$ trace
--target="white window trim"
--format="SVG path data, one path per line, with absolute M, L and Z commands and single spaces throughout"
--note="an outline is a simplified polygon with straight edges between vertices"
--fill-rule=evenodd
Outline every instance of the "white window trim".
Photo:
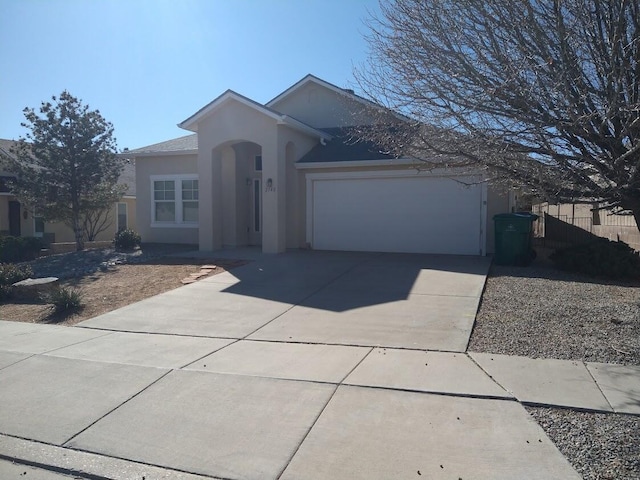
M 126 202 L 117 202 L 115 208 L 116 232 L 117 231 L 119 231 L 119 207 L 120 203 L 125 205 L 125 209 L 126 225 L 125 229 L 129 229 L 129 224 L 128 203 Z
M 45 233 L 44 228 L 45 223 L 43 219 L 43 231 L 41 232 L 37 232 L 36 229 L 36 218 L 41 216 L 39 216 L 35 210 L 32 214 L 33 223 L 33 227 L 34 237 L 41 238 L 43 238 Z
M 151 228 L 199 228 L 199 222 L 184 222 L 182 219 L 182 180 L 199 180 L 198 174 L 178 174 L 174 175 L 150 175 L 150 195 L 151 203 L 150 208 L 151 218 Z M 175 183 L 175 221 L 171 222 L 159 222 L 155 221 L 155 209 L 154 186 L 154 181 L 166 181 L 172 179 Z

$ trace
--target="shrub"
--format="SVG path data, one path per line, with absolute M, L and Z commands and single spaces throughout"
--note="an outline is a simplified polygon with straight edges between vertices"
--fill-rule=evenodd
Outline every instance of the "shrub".
M 78 310 L 82 307 L 82 294 L 77 290 L 63 287 L 56 290 L 48 296 L 48 302 L 53 304 L 54 314 L 64 314 L 71 313 Z
M 36 237 L 24 237 L 0 236 L 0 263 L 18 262 L 32 260 L 37 257 L 42 247 L 42 240 Z
M 32 275 L 32 271 L 30 267 L 26 265 L 0 264 L 0 300 L 10 298 L 11 296 L 12 284 L 28 278 Z
M 140 246 L 141 241 L 141 237 L 134 231 L 130 229 L 126 229 L 118 232 L 115 237 L 114 242 L 116 250 L 132 250 L 136 247 Z
M 640 278 L 640 254 L 629 247 L 626 243 L 604 239 L 599 239 L 587 244 L 569 247 L 557 250 L 549 257 L 557 267 L 563 270 L 594 276 L 599 276 L 613 278 Z

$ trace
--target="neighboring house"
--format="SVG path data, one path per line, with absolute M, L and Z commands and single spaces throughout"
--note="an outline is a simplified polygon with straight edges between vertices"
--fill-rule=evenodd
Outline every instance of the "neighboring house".
M 75 242 L 75 237 L 72 229 L 60 222 L 45 222 L 37 213 L 28 209 L 17 200 L 9 191 L 8 182 L 16 176 L 10 172 L 4 170 L 0 160 L 0 234 L 19 236 L 31 236 L 42 237 L 46 243 L 61 242 Z M 117 230 L 125 228 L 136 228 L 136 197 L 135 166 L 131 163 L 126 163 L 118 183 L 126 184 L 128 188 L 122 199 L 114 205 L 109 214 L 108 221 L 111 225 L 105 231 L 99 234 L 96 240 L 112 240 Z M 11 156 L 10 150 L 16 141 L 0 139 L 0 155 Z
M 308 75 L 264 105 L 229 90 L 178 125 L 194 134 L 126 152 L 129 158 L 135 159 L 137 188 L 137 226 L 144 242 L 173 242 L 198 244 L 200 250 L 209 251 L 228 246 L 261 245 L 264 252 L 275 253 L 290 248 L 309 248 L 321 250 L 412 252 L 482 255 L 493 251 L 493 214 L 510 211 L 509 197 L 475 178 L 460 176 L 451 171 L 418 172 L 412 159 L 394 159 L 365 143 L 352 141 L 347 130 L 350 126 L 371 124 L 373 120 L 368 113 L 373 104 L 362 98 L 312 75 Z M 475 184 L 464 187 L 460 181 Z

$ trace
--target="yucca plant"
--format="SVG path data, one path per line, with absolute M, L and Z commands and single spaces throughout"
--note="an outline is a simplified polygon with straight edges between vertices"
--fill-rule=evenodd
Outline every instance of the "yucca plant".
M 64 287 L 57 289 L 49 295 L 48 302 L 53 304 L 53 313 L 57 315 L 68 314 L 77 311 L 83 306 L 82 301 L 82 295 L 79 290 Z

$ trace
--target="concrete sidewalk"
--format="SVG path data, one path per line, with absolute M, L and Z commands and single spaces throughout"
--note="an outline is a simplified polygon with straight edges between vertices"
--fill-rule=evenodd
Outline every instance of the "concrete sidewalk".
M 83 472 L 110 478 L 131 478 L 95 459 L 114 459 L 133 463 L 128 467 L 152 478 L 151 465 L 170 477 L 184 473 L 225 478 L 390 478 L 420 475 L 435 479 L 443 470 L 457 478 L 580 478 L 512 395 L 493 380 L 466 354 L 330 345 L 311 345 L 243 340 L 225 345 L 211 343 L 208 356 L 189 343 L 176 343 L 168 356 L 159 355 L 156 347 L 167 339 L 161 335 L 112 332 L 97 336 L 89 329 L 85 340 L 67 337 L 66 347 L 61 339 L 68 327 L 44 327 L 53 349 L 37 354 L 22 352 L 20 346 L 2 352 L 0 430 L 0 455 L 37 466 L 52 465 L 77 474 Z M 0 335 L 3 339 L 35 335 L 31 327 L 23 331 L 1 322 Z M 218 340 L 174 336 L 175 341 Z M 29 453 L 47 447 L 46 459 Z M 168 367 L 178 359 L 189 363 L 180 368 Z M 101 361 L 85 359 L 95 354 Z M 84 451 L 89 457 L 75 457 Z
M 521 404 L 568 406 L 599 411 L 636 413 L 640 402 L 639 372 L 633 367 L 508 357 L 464 352 L 488 267 L 487 259 L 330 254 L 257 257 L 254 263 L 71 327 L 0 322 L 0 478 L 16 473 L 14 460 L 46 479 L 69 473 L 79 478 L 288 478 L 410 478 L 563 479 L 580 478 Z

